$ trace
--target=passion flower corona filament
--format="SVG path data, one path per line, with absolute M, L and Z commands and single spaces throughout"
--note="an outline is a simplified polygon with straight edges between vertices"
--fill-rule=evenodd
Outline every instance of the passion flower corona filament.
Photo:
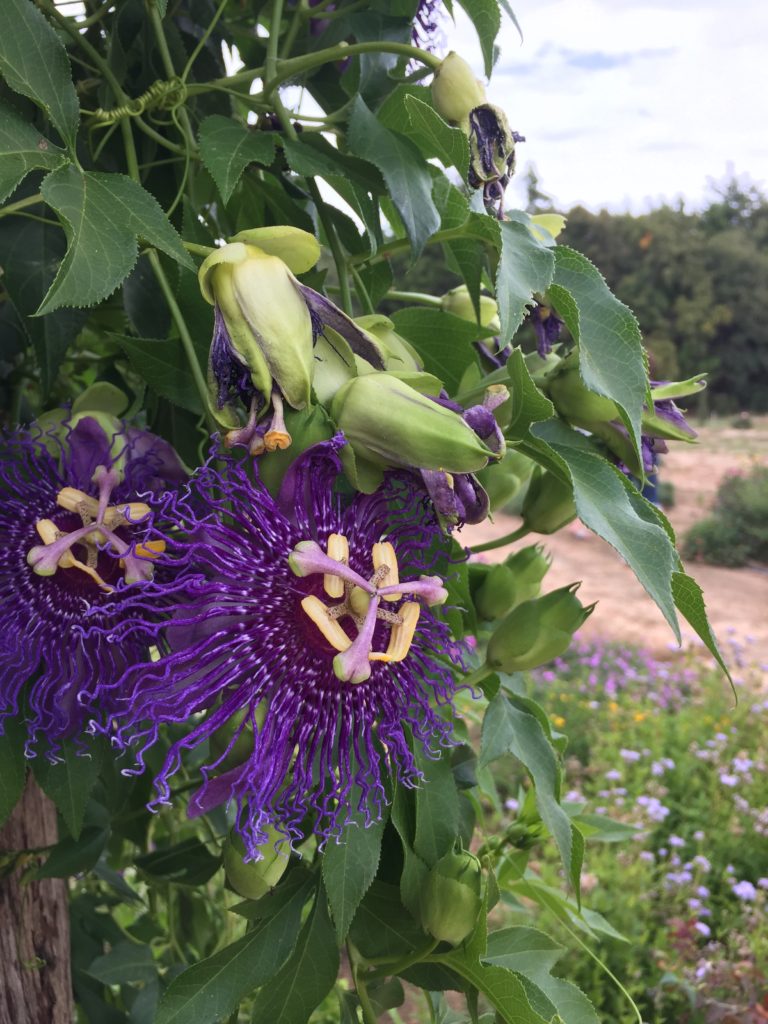
M 197 472 L 186 495 L 168 497 L 161 516 L 177 528 L 166 535 L 167 551 L 158 558 L 172 584 L 144 583 L 112 636 L 118 642 L 143 620 L 145 607 L 166 608 L 165 620 L 154 635 L 160 658 L 128 669 L 120 685 L 113 735 L 120 746 L 138 746 L 138 772 L 167 724 L 185 724 L 185 736 L 174 741 L 156 778 L 159 803 L 170 801 L 169 779 L 181 768 L 184 756 L 213 739 L 201 786 L 188 806 L 194 816 L 231 800 L 237 805 L 236 831 L 241 835 L 249 858 L 256 859 L 272 828 L 297 841 L 312 829 L 322 841 L 338 835 L 353 814 L 361 811 L 366 822 L 378 819 L 387 796 L 386 777 L 391 776 L 410 786 L 419 778 L 408 736 L 431 752 L 450 742 L 451 723 L 434 705 L 449 705 L 454 687 L 452 664 L 461 664 L 461 648 L 434 610 L 446 600 L 447 590 L 434 572 L 444 541 L 432 509 L 413 475 L 388 475 L 383 486 L 370 495 L 343 496 L 334 490 L 340 470 L 341 435 L 307 449 L 290 467 L 276 500 L 245 466 L 225 457 L 221 471 L 212 460 Z

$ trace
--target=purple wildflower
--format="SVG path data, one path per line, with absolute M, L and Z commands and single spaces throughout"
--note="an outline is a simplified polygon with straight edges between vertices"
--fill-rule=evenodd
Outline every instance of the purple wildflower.
M 671 847 L 682 848 L 686 845 L 685 839 L 673 834 L 668 837 L 668 842 Z
M 146 583 L 132 604 L 139 619 L 144 607 L 167 603 L 168 619 L 156 628 L 154 640 L 164 654 L 159 660 L 128 671 L 120 684 L 122 706 L 114 725 L 118 745 L 138 745 L 138 773 L 166 723 L 189 723 L 191 728 L 172 744 L 156 778 L 157 803 L 169 802 L 169 780 L 181 767 L 183 753 L 197 749 L 222 727 L 232 734 L 221 756 L 212 755 L 202 770 L 203 782 L 189 802 L 192 817 L 231 800 L 238 805 L 236 825 L 250 857 L 257 859 L 269 825 L 298 841 L 309 826 L 323 841 L 337 836 L 356 811 L 369 823 L 379 818 L 386 798 L 385 774 L 410 787 L 421 778 L 408 742 L 409 731 L 429 755 L 451 742 L 451 722 L 432 705 L 449 706 L 454 688 L 452 664 L 461 664 L 462 648 L 452 640 L 449 628 L 429 610 L 448 596 L 439 578 L 429 575 L 441 535 L 431 508 L 410 481 L 390 475 L 378 491 L 344 500 L 333 489 L 342 467 L 337 453 L 344 442 L 340 436 L 307 449 L 288 470 L 277 499 L 231 458 L 220 473 L 212 460 L 198 471 L 186 493 L 168 496 L 163 516 L 187 535 L 186 541 L 169 534 L 164 562 L 174 567 L 171 597 L 161 584 Z M 245 746 L 250 752 L 233 767 L 229 755 Z M 120 630 L 129 633 L 134 627 L 129 613 Z
M 625 748 L 620 748 L 619 754 L 623 760 L 629 763 L 637 762 L 641 759 L 642 755 L 639 751 Z
M 739 776 L 726 772 L 720 772 L 719 778 L 722 784 L 732 788 L 738 786 L 740 781 Z
M 5 717 L 24 711 L 28 729 L 27 749 L 30 755 L 43 737 L 49 754 L 54 757 L 62 739 L 80 734 L 89 710 L 106 685 L 114 683 L 131 664 L 146 659 L 146 648 L 134 638 L 118 645 L 101 636 L 82 637 L 82 626 L 86 611 L 108 629 L 119 616 L 126 583 L 152 576 L 154 548 L 139 546 L 150 507 L 138 497 L 148 497 L 167 482 L 176 482 L 187 476 L 173 449 L 159 437 L 129 428 L 110 437 L 96 419 L 85 415 L 72 427 L 66 423 L 50 433 L 19 431 L 6 438 L 0 468 L 0 542 L 5 553 L 0 572 L 0 731 Z M 25 698 L 21 691 L 31 679 Z
M 709 926 L 703 922 L 699 921 L 694 923 L 694 928 L 705 938 L 709 938 L 711 934 L 711 930 Z
M 732 884 L 732 893 L 739 899 L 746 902 L 751 902 L 755 900 L 757 895 L 757 891 L 754 885 L 746 879 Z

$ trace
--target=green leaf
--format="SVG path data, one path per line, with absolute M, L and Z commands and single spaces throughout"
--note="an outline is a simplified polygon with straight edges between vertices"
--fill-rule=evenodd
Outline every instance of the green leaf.
M 357 815 L 355 821 L 347 826 L 339 842 L 329 842 L 325 850 L 322 867 L 323 878 L 329 901 L 339 943 L 344 943 L 351 922 L 359 904 L 374 879 L 379 863 L 385 820 L 380 820 L 365 828 L 363 815 Z
M 428 945 L 428 937 L 400 901 L 398 887 L 375 880 L 361 903 L 350 929 L 350 939 L 366 958 L 379 957 L 397 958 Z
M 109 831 L 106 827 L 92 826 L 85 826 L 77 839 L 67 836 L 53 847 L 43 865 L 36 871 L 36 878 L 63 878 L 91 870 L 100 858 L 109 838 Z
M 169 882 L 186 885 L 197 886 L 206 883 L 219 868 L 221 861 L 220 857 L 213 856 L 199 839 L 192 837 L 175 844 L 137 857 L 135 861 L 136 867 L 152 880 L 161 880 L 165 883 Z
M 412 248 L 412 259 L 418 258 L 428 238 L 440 227 L 440 218 L 431 196 L 432 178 L 427 165 L 416 146 L 407 138 L 384 127 L 368 108 L 360 96 L 356 96 L 351 109 L 348 138 L 350 149 L 357 155 L 373 163 L 381 170 L 391 197 L 402 220 Z
M 549 419 L 554 415 L 554 407 L 548 398 L 543 395 L 534 382 L 529 373 L 521 349 L 514 349 L 506 365 L 510 383 L 510 401 L 511 405 L 509 426 L 505 429 L 508 437 L 523 439 L 529 437 L 531 424 Z
M 530 774 L 536 790 L 536 801 L 542 820 L 555 839 L 569 879 L 578 893 L 579 876 L 583 857 L 583 838 L 572 825 L 568 816 L 560 805 L 561 771 L 556 753 L 539 720 L 532 714 L 515 705 L 515 699 L 500 693 L 489 703 L 483 722 L 480 765 L 485 766 L 506 753 L 511 753 L 524 765 Z
M 110 339 L 115 341 L 126 353 L 133 370 L 141 376 L 153 391 L 177 405 L 197 414 L 202 412 L 200 397 L 180 339 L 174 338 L 163 340 L 135 338 L 120 334 L 109 334 Z
M 570 429 L 560 420 L 553 419 L 533 426 L 534 435 L 545 442 L 561 460 L 572 478 L 574 498 L 579 517 L 585 525 L 613 546 L 634 572 L 640 582 L 661 610 L 679 642 L 680 636 L 672 592 L 672 573 L 677 569 L 678 559 L 670 538 L 662 526 L 640 516 L 629 497 L 626 480 L 617 468 L 608 463 L 582 434 Z
M 0 72 L 10 88 L 41 106 L 70 149 L 74 148 L 79 119 L 79 103 L 72 79 L 67 53 L 57 34 L 43 15 L 30 0 L 4 0 L 0 5 Z
M 484 963 L 505 967 L 531 980 L 551 1002 L 565 1024 L 598 1024 L 598 1017 L 589 999 L 571 982 L 551 976 L 550 970 L 566 951 L 542 932 L 529 927 L 513 927 L 489 933 L 487 952 L 483 959 Z
M 0 103 L 0 202 L 6 199 L 27 174 L 33 169 L 54 170 L 67 160 L 66 154 L 43 136 L 30 124 L 9 107 Z
M 580 354 L 580 374 L 587 388 L 615 401 L 623 412 L 622 418 L 638 450 L 640 445 L 641 419 L 644 401 L 650 402 L 640 329 L 633 313 L 613 295 L 599 271 L 585 256 L 565 246 L 556 246 L 554 279 L 549 295 L 578 345 Z
M 419 919 L 421 910 L 421 896 L 429 870 L 426 864 L 413 849 L 413 837 L 415 826 L 415 794 L 413 790 L 397 784 L 391 809 L 391 820 L 402 842 L 404 861 L 400 882 L 401 901 L 415 919 Z
M 428 757 L 416 746 L 416 763 L 424 778 L 416 792 L 416 814 L 414 848 L 417 855 L 431 868 L 441 857 L 452 849 L 456 839 L 459 821 L 459 806 L 458 793 L 448 757 L 445 752 L 436 760 Z
M 365 225 L 373 255 L 382 241 L 379 210 L 377 202 L 369 193 L 376 195 L 384 193 L 384 183 L 377 168 L 364 160 L 340 153 L 323 139 L 316 137 L 300 137 L 296 140 L 283 139 L 283 147 L 287 162 L 294 172 L 305 177 L 321 176 L 353 208 Z
M 497 0 L 458 0 L 459 4 L 465 11 L 473 23 L 478 35 L 484 59 L 486 77 L 490 77 L 495 61 L 494 46 L 501 22 L 501 15 Z
M 423 359 L 426 370 L 439 378 L 451 394 L 455 393 L 467 367 L 476 361 L 476 355 L 472 343 L 479 338 L 493 336 L 491 332 L 474 323 L 435 308 L 419 307 L 409 307 L 396 311 L 391 318 L 397 331 L 413 344 Z
M 24 329 L 32 344 L 40 371 L 42 389 L 46 397 L 55 382 L 61 363 L 85 322 L 87 315 L 83 310 L 61 309 L 42 317 L 33 316 L 54 278 L 54 267 L 64 254 L 65 246 L 63 235 L 57 226 L 19 217 L 11 217 L 0 221 L 0 258 L 4 271 L 3 282 L 13 306 L 21 316 Z M 44 209 L 42 202 L 36 210 L 42 213 Z
M 533 302 L 533 292 L 544 293 L 552 281 L 555 265 L 553 250 L 535 238 L 524 224 L 510 219 L 497 224 L 501 234 L 501 252 L 496 279 L 496 294 L 501 324 L 499 343 L 502 347 L 509 342 L 526 315 L 526 307 Z
M 464 950 L 456 950 L 440 957 L 440 962 L 452 969 L 482 993 L 497 1012 L 498 1019 L 506 1024 L 551 1024 L 532 1008 L 528 999 L 525 987 L 516 974 L 503 967 L 486 965 L 478 960 L 467 956 Z
M 455 167 L 461 176 L 462 180 L 466 180 L 469 168 L 469 146 L 467 137 L 461 129 L 449 126 L 432 106 L 412 94 L 405 94 L 404 103 L 413 131 L 413 137 L 422 153 L 429 158 L 437 158 L 446 167 Z
M 109 953 L 98 957 L 89 965 L 87 973 L 106 985 L 112 985 L 136 982 L 153 982 L 158 975 L 150 946 L 127 941 L 116 943 Z
M 213 1024 L 227 1018 L 248 994 L 271 979 L 279 970 L 294 948 L 300 930 L 302 909 L 311 891 L 311 884 L 302 872 L 294 884 L 290 875 L 274 893 L 281 896 L 273 914 L 239 940 L 189 968 L 174 979 L 161 1000 L 155 1024 Z
M 199 142 L 201 159 L 213 178 L 226 205 L 247 166 L 252 163 L 268 166 L 273 162 L 275 155 L 275 138 L 267 132 L 261 132 L 221 115 L 212 115 L 204 119 L 199 128 Z
M 53 764 L 43 757 L 33 758 L 32 767 L 36 780 L 45 793 L 55 804 L 73 838 L 78 840 L 82 828 L 86 805 L 99 775 L 103 748 L 98 744 L 91 744 L 86 753 L 79 756 L 72 741 L 62 743 L 61 760 Z
M 251 1024 L 306 1024 L 312 1012 L 333 988 L 339 970 L 339 953 L 323 887 L 318 890 L 314 907 L 303 928 L 293 953 L 269 985 L 260 991 L 254 1002 Z
M 27 763 L 23 753 L 28 732 L 23 723 L 16 718 L 6 718 L 3 724 L 3 732 L 0 736 L 0 828 L 4 824 L 21 796 L 25 784 Z
M 91 306 L 109 296 L 131 271 L 137 260 L 137 236 L 191 269 L 195 267 L 181 244 L 181 240 L 155 199 L 138 184 L 124 175 L 78 171 L 72 164 L 53 172 L 43 181 L 41 191 L 46 202 L 57 212 L 63 223 L 68 243 L 68 249 L 55 278 L 37 313 L 47 313 L 62 306 Z
M 672 573 L 672 591 L 676 607 L 703 641 L 710 652 L 731 683 L 733 683 L 729 669 L 725 663 L 716 638 L 709 623 L 702 590 L 696 581 L 681 570 Z

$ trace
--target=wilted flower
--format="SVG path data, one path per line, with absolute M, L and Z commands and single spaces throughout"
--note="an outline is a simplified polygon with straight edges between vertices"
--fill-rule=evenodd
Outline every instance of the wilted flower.
M 249 856 L 258 858 L 270 827 L 295 840 L 309 827 L 324 840 L 336 835 L 358 809 L 369 823 L 381 815 L 387 774 L 410 786 L 420 777 L 406 735 L 430 750 L 450 741 L 451 725 L 431 704 L 449 704 L 454 685 L 450 662 L 461 663 L 461 651 L 446 626 L 430 609 L 448 596 L 439 578 L 430 574 L 440 533 L 430 508 L 410 482 L 391 477 L 378 492 L 345 500 L 333 491 L 340 469 L 341 436 L 306 450 L 286 473 L 277 501 L 239 465 L 228 458 L 221 473 L 212 461 L 199 470 L 186 494 L 169 497 L 163 513 L 188 539 L 168 535 L 166 561 L 175 571 L 172 598 L 162 585 L 147 584 L 133 602 L 136 608 L 166 604 L 169 615 L 154 635 L 163 655 L 156 661 L 128 671 L 120 686 L 122 707 L 115 726 L 117 743 L 138 745 L 140 771 L 164 724 L 184 722 L 191 728 L 171 746 L 157 776 L 158 802 L 169 802 L 169 779 L 179 770 L 184 752 L 197 749 L 229 722 L 232 736 L 223 752 L 210 757 L 202 772 L 205 781 L 189 803 L 192 816 L 233 799 L 238 807 L 236 826 Z M 239 764 L 231 767 L 226 758 L 244 736 L 246 749 Z M 130 611 L 121 632 L 131 632 Z
M 150 579 L 159 545 L 142 540 L 152 491 L 187 476 L 171 446 L 159 437 L 129 428 L 109 435 L 95 417 L 85 416 L 48 433 L 20 431 L 5 438 L 0 467 L 0 541 L 5 554 L 0 571 L 0 721 L 23 710 L 28 727 L 29 751 L 43 738 L 54 754 L 62 739 L 77 735 L 85 724 L 86 712 L 131 664 L 145 659 L 145 648 L 136 638 L 113 644 L 104 635 L 83 637 L 81 629 L 87 612 L 108 628 L 120 615 L 125 582 Z
M 497 106 L 485 103 L 473 109 L 469 116 L 470 165 L 468 183 L 473 188 L 482 188 L 484 203 L 489 212 L 493 210 L 500 216 L 505 191 L 511 177 L 514 173 L 516 160 L 515 149 L 516 143 L 525 141 L 525 137 L 511 129 L 504 111 Z

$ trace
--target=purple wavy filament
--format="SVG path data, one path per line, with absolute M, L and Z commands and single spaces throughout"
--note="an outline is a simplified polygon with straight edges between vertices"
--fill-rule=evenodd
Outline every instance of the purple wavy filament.
M 222 728 L 231 730 L 224 752 L 209 759 L 188 810 L 194 816 L 230 800 L 238 806 L 236 826 L 251 857 L 258 857 L 269 824 L 297 841 L 311 828 L 322 841 L 337 835 L 356 811 L 369 823 L 381 816 L 389 774 L 408 786 L 419 780 L 407 733 L 433 753 L 451 741 L 451 724 L 433 705 L 449 705 L 454 689 L 452 663 L 461 664 L 461 650 L 429 606 L 446 599 L 442 583 L 428 573 L 440 532 L 425 496 L 408 482 L 392 479 L 377 493 L 344 500 L 333 491 L 340 469 L 340 438 L 314 446 L 293 462 L 277 500 L 235 460 L 226 459 L 221 473 L 211 461 L 198 472 L 185 495 L 167 498 L 162 517 L 180 528 L 165 535 L 168 551 L 158 559 L 174 576 L 168 587 L 158 579 L 134 589 L 131 610 L 113 635 L 115 640 L 145 629 L 149 610 L 166 607 L 165 625 L 154 632 L 161 659 L 128 670 L 122 682 L 114 734 L 119 745 L 137 747 L 138 772 L 166 725 L 183 724 L 188 732 L 172 744 L 156 778 L 157 804 L 170 801 L 170 779 L 180 768 L 184 757 Z M 229 756 L 245 737 L 251 751 L 242 763 L 231 765 Z
M 0 566 L 0 731 L 6 717 L 24 712 L 28 734 L 27 751 L 30 756 L 39 745 L 53 758 L 63 739 L 78 736 L 100 702 L 102 685 L 112 686 L 130 663 L 146 659 L 146 649 L 136 637 L 116 646 L 103 635 L 81 636 L 85 617 L 104 622 L 104 605 L 111 605 L 105 625 L 111 625 L 119 615 L 119 603 L 127 579 L 145 579 L 152 573 L 153 548 L 141 549 L 142 521 L 150 511 L 144 500 L 163 478 L 183 478 L 183 469 L 167 443 L 144 432 L 126 430 L 110 438 L 93 418 L 84 416 L 74 428 L 35 436 L 21 430 L 5 439 L 0 467 L 0 541 L 5 555 Z

